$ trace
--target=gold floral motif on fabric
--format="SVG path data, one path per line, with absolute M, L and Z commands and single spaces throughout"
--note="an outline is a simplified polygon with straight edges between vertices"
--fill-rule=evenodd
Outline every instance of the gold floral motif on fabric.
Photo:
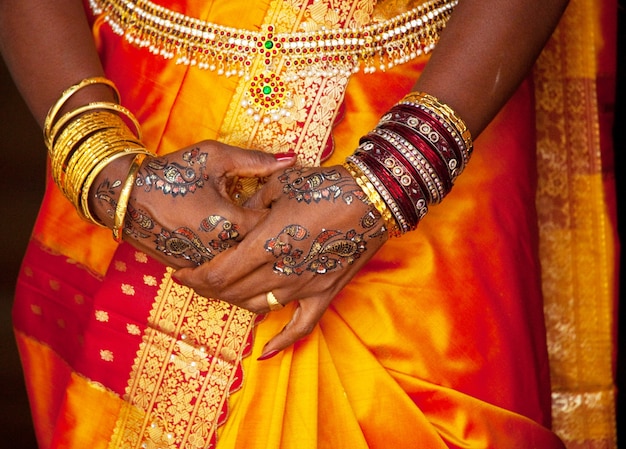
M 608 223 L 604 193 L 599 128 L 595 60 L 597 38 L 594 30 L 600 29 L 600 22 L 596 12 L 600 8 L 592 1 L 578 0 L 570 3 L 562 22 L 538 61 L 535 71 L 539 180 L 537 198 L 540 238 L 540 252 L 547 332 L 551 368 L 553 429 L 564 441 L 569 449 L 613 449 L 617 447 L 615 433 L 615 394 L 612 375 L 613 282 L 611 233 Z
M 251 331 L 254 324 L 254 314 L 223 302 L 198 296 L 188 289 L 172 281 L 170 269 L 161 281 L 158 294 L 150 314 L 149 323 L 136 357 L 124 398 L 125 402 L 109 448 L 214 448 L 217 428 L 225 420 L 228 396 L 241 382 L 240 361 L 249 347 Z
M 349 73 L 337 73 L 333 74 L 312 70 L 307 77 L 286 77 L 285 81 L 290 93 L 289 108 L 276 117 L 258 114 L 255 110 L 248 108 L 249 81 L 241 79 L 220 132 L 222 139 L 231 144 L 249 148 L 257 148 L 275 153 L 284 152 L 296 152 L 300 163 L 307 166 L 318 165 L 321 161 L 322 151 L 327 147 L 334 120 L 345 93 Z M 348 24 L 360 26 L 370 21 L 373 5 L 372 0 L 362 0 L 353 3 L 330 0 L 311 2 L 307 0 L 274 0 L 264 23 L 265 29 L 275 26 L 275 32 L 287 33 L 302 30 L 311 31 L 329 25 L 329 21 L 333 23 L 333 28 L 344 27 Z M 264 61 L 258 61 L 253 70 L 264 72 L 270 64 L 275 73 L 282 72 L 286 62 L 280 57 L 268 64 Z

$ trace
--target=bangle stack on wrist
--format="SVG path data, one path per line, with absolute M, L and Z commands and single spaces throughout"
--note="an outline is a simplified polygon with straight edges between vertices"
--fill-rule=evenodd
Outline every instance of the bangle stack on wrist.
M 408 95 L 383 116 L 375 129 L 362 138 L 354 154 L 348 157 L 344 166 L 348 169 L 371 202 L 382 216 L 391 236 L 396 236 L 415 229 L 428 210 L 428 205 L 439 203 L 450 191 L 457 176 L 462 172 L 470 158 L 473 146 L 471 136 L 466 126 L 453 110 L 430 95 L 416 92 Z
M 52 177 L 62 192 L 74 206 L 82 218 L 102 226 L 89 209 L 89 191 L 98 174 L 112 161 L 130 154 L 136 155 L 125 181 L 116 206 L 113 234 L 116 241 L 121 240 L 121 231 L 131 190 L 138 170 L 146 155 L 152 155 L 142 144 L 139 124 L 131 112 L 119 104 L 119 93 L 111 81 L 103 77 L 86 78 L 67 89 L 49 111 L 44 123 L 44 139 L 50 155 Z M 80 90 L 95 84 L 102 84 L 112 89 L 117 102 L 95 102 L 84 105 L 58 116 L 67 105 L 68 100 Z M 127 122 L 133 126 L 134 132 L 128 127 Z

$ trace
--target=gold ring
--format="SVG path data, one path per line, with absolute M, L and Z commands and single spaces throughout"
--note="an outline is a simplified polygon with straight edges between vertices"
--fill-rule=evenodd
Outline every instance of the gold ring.
M 284 306 L 279 302 L 278 301 L 274 294 L 270 291 L 270 292 L 266 293 L 266 299 L 269 307 L 271 311 L 276 311 L 282 309 Z

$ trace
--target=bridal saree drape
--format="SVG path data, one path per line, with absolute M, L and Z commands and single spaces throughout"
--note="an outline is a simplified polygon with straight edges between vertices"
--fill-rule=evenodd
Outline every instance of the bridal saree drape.
M 114 245 L 109 232 L 81 221 L 50 181 L 18 284 L 14 321 L 38 438 L 41 448 L 127 447 L 244 448 L 560 448 L 562 443 L 549 429 L 553 414 L 555 429 L 570 447 L 614 447 L 613 391 L 611 374 L 614 255 L 613 206 L 600 155 L 604 149 L 595 80 L 604 60 L 593 56 L 611 42 L 602 23 L 612 3 L 575 1 L 535 70 L 535 81 L 527 80 L 479 140 L 470 165 L 444 203 L 432 210 L 416 232 L 390 241 L 337 298 L 310 336 L 271 360 L 257 362 L 262 345 L 286 323 L 292 307 L 261 318 L 213 299 L 201 298 L 171 280 L 171 271 L 126 244 Z M 340 164 L 387 109 L 408 92 L 428 58 L 420 57 L 388 70 L 353 75 L 315 72 L 295 80 L 288 115 L 266 121 L 249 112 L 249 81 L 258 75 L 253 62 L 250 77 L 223 73 L 219 65 L 203 67 L 157 54 L 161 48 L 119 36 L 114 16 L 97 8 L 126 1 L 91 2 L 94 34 L 107 74 L 122 92 L 122 101 L 141 121 L 146 146 L 162 154 L 207 138 L 272 152 L 295 150 L 303 164 Z M 250 2 L 158 2 L 171 13 L 239 29 L 281 33 L 321 28 L 362 27 L 394 17 L 403 2 L 270 0 Z

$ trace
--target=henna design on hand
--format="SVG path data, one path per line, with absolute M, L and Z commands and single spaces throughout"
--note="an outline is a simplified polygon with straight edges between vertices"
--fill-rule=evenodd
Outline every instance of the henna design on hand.
M 285 234 L 297 241 L 303 241 L 309 237 L 309 232 L 302 226 L 294 224 L 286 227 L 275 237 L 268 240 L 265 245 L 266 251 L 271 252 L 277 260 L 274 264 L 273 268 L 275 272 L 287 275 L 295 274 L 300 275 L 307 271 L 319 274 L 323 274 L 341 267 L 346 264 L 351 264 L 366 251 L 366 243 L 363 235 L 351 230 L 346 233 L 336 230 L 323 230 L 313 241 L 307 255 L 303 257 L 304 252 L 296 248 L 290 243 L 279 240 L 280 236 Z
M 189 192 L 193 193 L 205 183 L 210 177 L 205 173 L 207 158 L 207 153 L 200 153 L 198 147 L 183 153 L 183 159 L 188 165 L 186 167 L 176 162 L 169 161 L 167 157 L 150 159 L 142 168 L 139 176 L 136 182 L 136 186 L 143 186 L 146 191 L 150 191 L 153 187 L 160 190 L 165 194 L 170 194 L 174 197 L 178 195 L 183 196 Z
M 201 221 L 200 230 L 207 232 L 212 232 L 221 222 L 222 229 L 218 234 L 218 238 L 210 241 L 209 246 L 215 251 L 220 252 L 232 247 L 234 243 L 239 242 L 241 238 L 239 231 L 239 226 L 230 222 L 230 221 L 223 217 L 218 215 L 211 215 Z
M 332 169 L 320 172 L 318 171 L 307 174 L 308 169 L 296 168 L 287 169 L 278 179 L 283 185 L 283 193 L 287 194 L 288 198 L 309 204 L 313 202 L 319 203 L 321 200 L 334 201 L 340 196 L 346 204 L 351 204 L 355 196 L 362 201 L 366 201 L 366 198 L 361 189 L 358 187 L 346 190 L 347 187 L 355 187 L 350 184 L 351 178 L 344 177 L 339 171 Z
M 171 231 L 161 228 L 160 234 L 155 234 L 156 249 L 171 257 L 182 258 L 190 261 L 198 265 L 212 260 L 216 254 L 229 248 L 241 240 L 238 225 L 234 224 L 222 216 L 216 215 L 212 215 L 202 220 L 198 230 L 205 232 L 212 232 L 221 224 L 222 229 L 218 233 L 217 238 L 210 240 L 206 246 L 197 233 L 187 227 L 181 227 Z
M 198 265 L 213 259 L 214 255 L 210 249 L 206 247 L 202 241 L 196 233 L 187 227 L 181 227 L 171 231 L 161 228 L 160 233 L 156 235 L 156 249 L 169 256 L 186 259 Z
M 108 217 L 113 218 L 117 204 L 117 201 L 114 199 L 116 195 L 115 190 L 120 187 L 122 183 L 121 180 L 116 180 L 112 182 L 107 178 L 101 183 L 97 186 L 96 191 L 94 198 L 100 202 L 106 205 L 105 212 Z

